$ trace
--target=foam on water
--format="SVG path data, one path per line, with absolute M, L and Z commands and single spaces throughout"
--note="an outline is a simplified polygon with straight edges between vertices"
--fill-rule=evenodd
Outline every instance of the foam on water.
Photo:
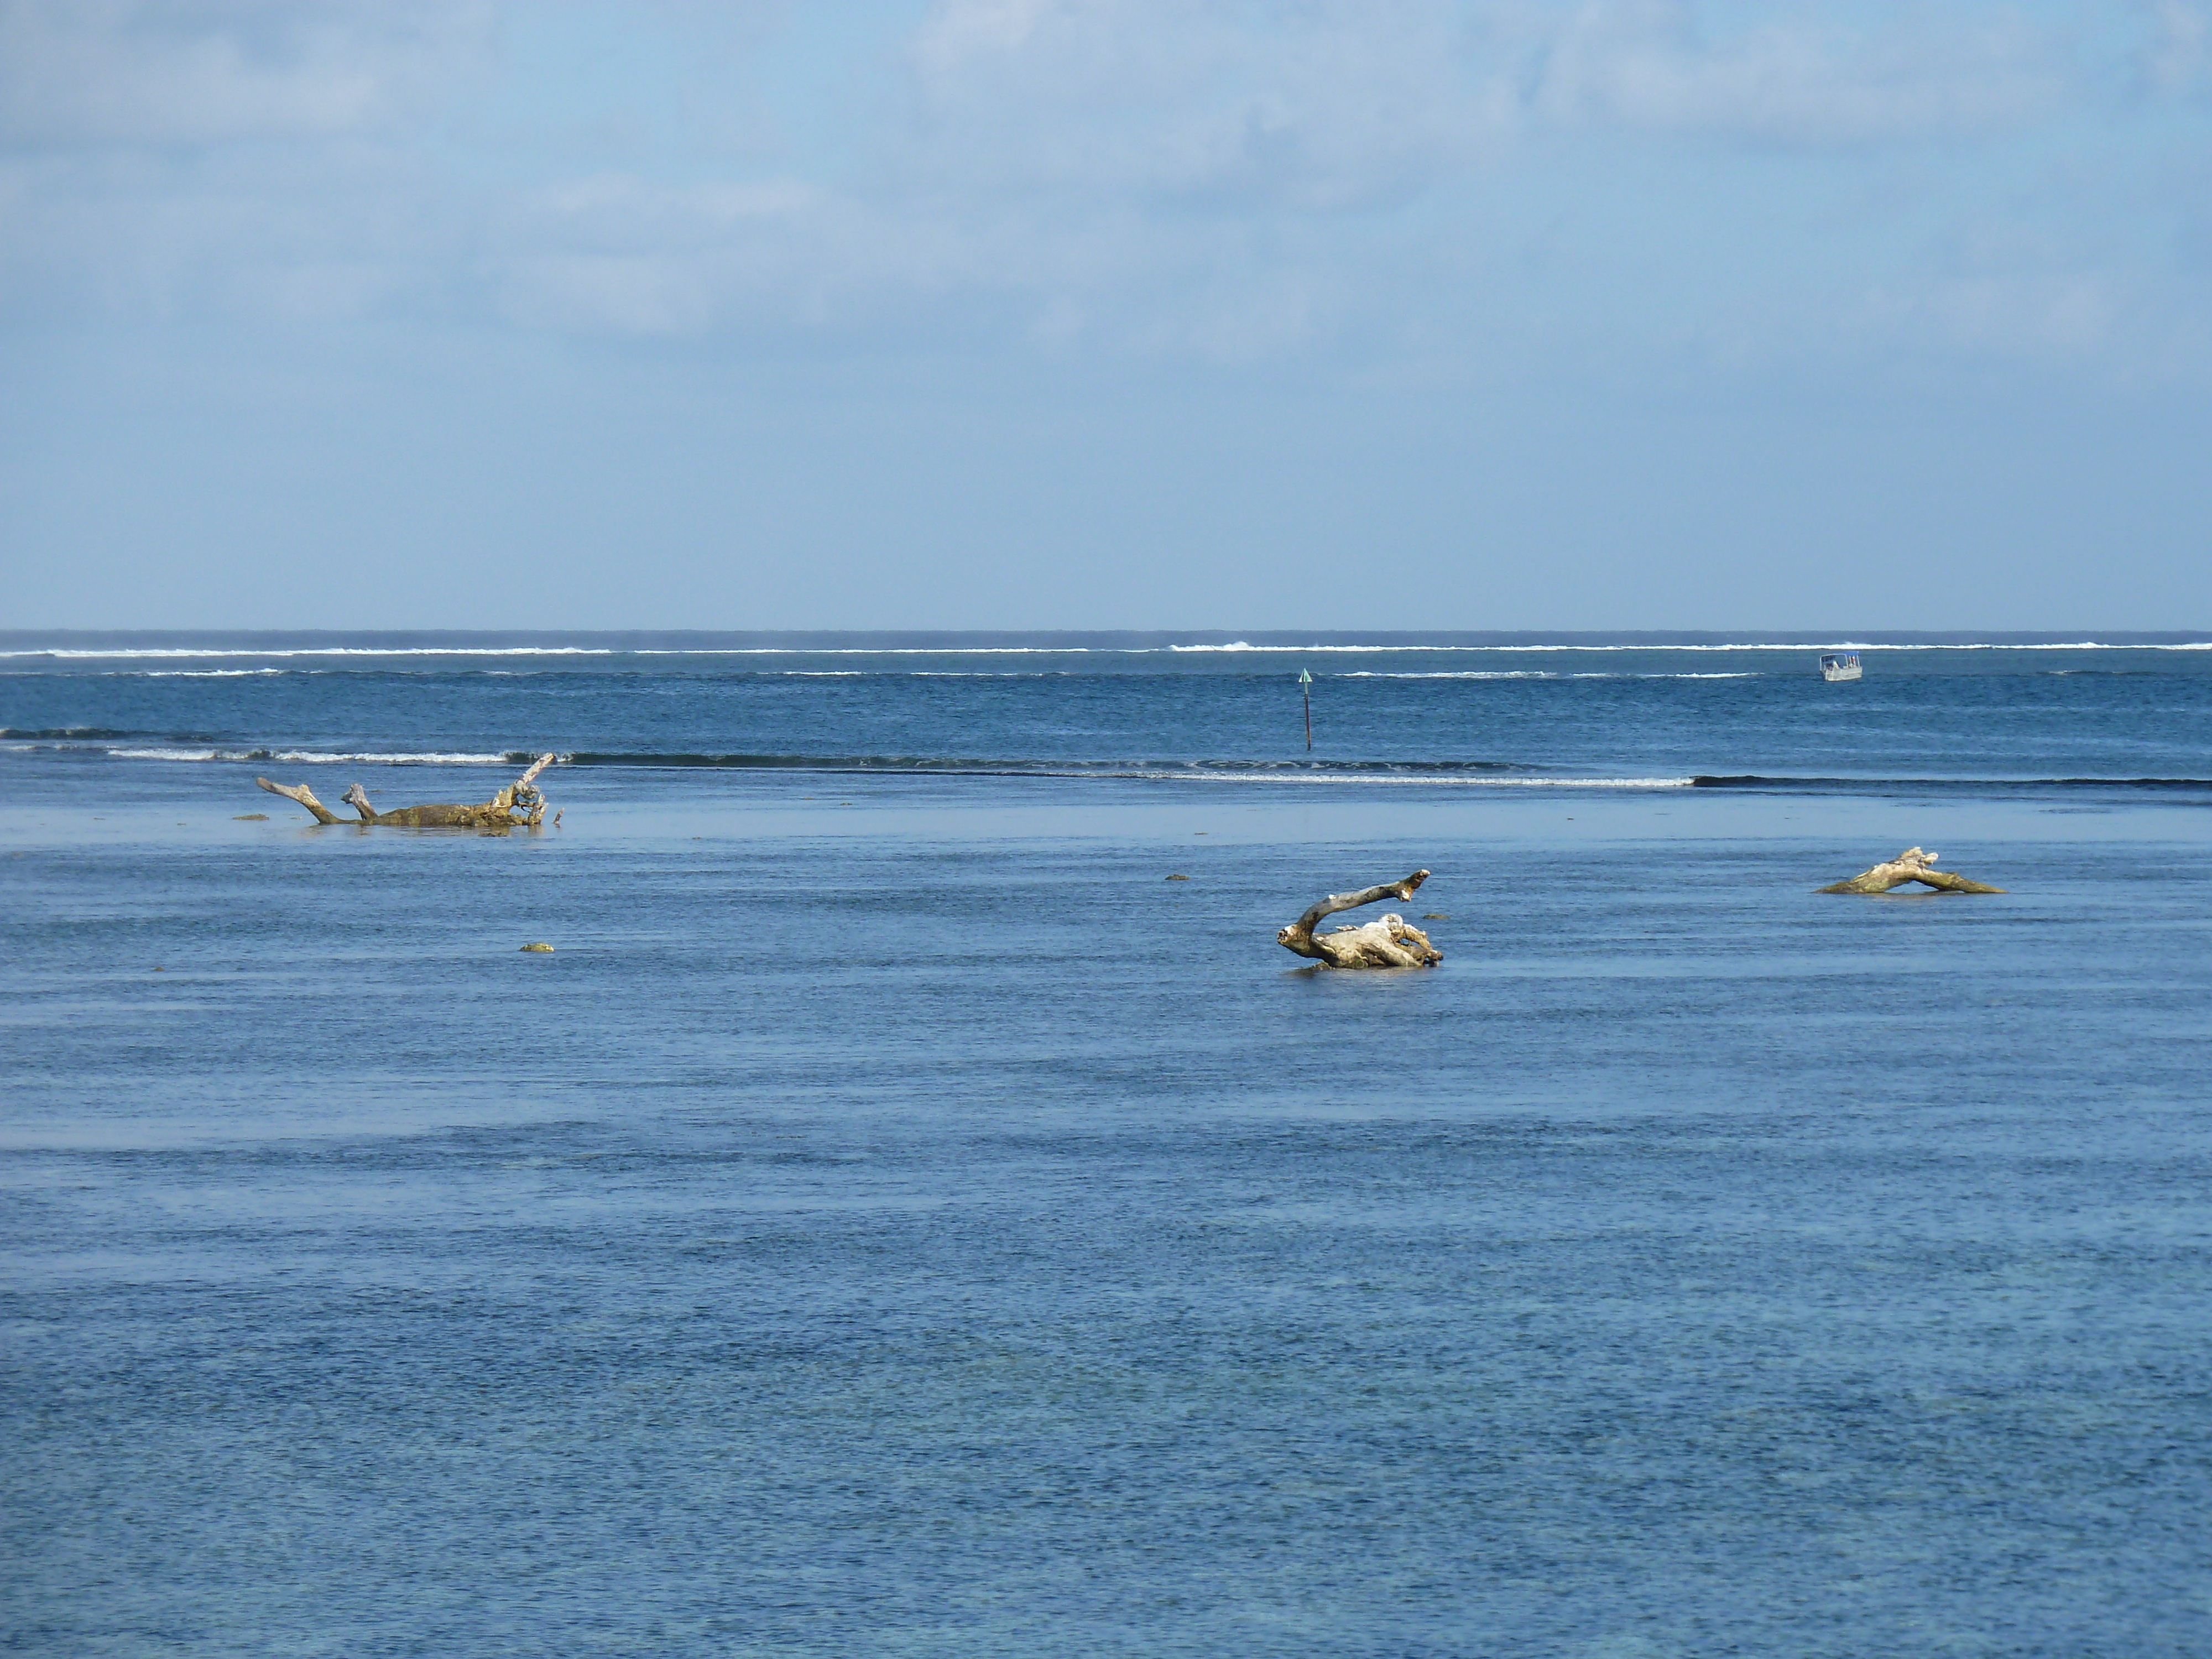
M 893 643 L 889 640 L 835 645 L 793 642 L 673 646 L 531 643 L 477 644 L 173 645 L 27 645 L 0 646 L 0 659 L 60 663 L 216 659 L 459 659 L 519 657 L 550 659 L 809 657 L 1115 656 L 1483 654 L 1663 653 L 1796 653 L 1844 650 L 1907 654 L 1982 652 L 2212 652 L 2212 640 L 2182 639 L 2036 641 L 1884 639 L 1691 641 L 1656 636 L 1607 641 L 1575 640 L 1350 641 L 1182 642 L 1137 645 L 1038 643 Z
M 400 765 L 480 765 L 504 763 L 505 757 L 501 753 L 389 752 L 328 752 L 289 750 L 207 750 L 159 748 L 117 748 L 106 751 L 116 758 L 188 762 L 278 762 L 310 764 L 350 763 Z

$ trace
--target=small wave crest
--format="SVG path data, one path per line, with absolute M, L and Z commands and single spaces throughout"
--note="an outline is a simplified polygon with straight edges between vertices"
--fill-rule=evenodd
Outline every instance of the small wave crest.
M 554 644 L 317 645 L 15 645 L 0 648 L 0 661 L 76 663 L 312 659 L 371 665 L 404 660 L 465 662 L 492 659 L 722 658 L 1050 658 L 1246 655 L 1277 657 L 1444 653 L 1509 657 L 1549 653 L 1802 653 L 1844 650 L 1899 654 L 1996 652 L 2103 652 L 2198 653 L 2212 651 L 2212 639 L 2116 640 L 1816 640 L 1526 639 L 1335 641 L 1120 643 L 1060 641 L 972 643 L 879 643 L 861 640 L 842 643 L 763 643 L 719 645 Z
M 153 659 L 429 657 L 599 656 L 622 654 L 611 647 L 483 647 L 331 646 L 305 647 L 55 647 L 0 650 L 0 658 L 42 658 L 58 660 L 114 660 Z
M 1043 775 L 1291 775 L 1325 772 L 1367 775 L 1472 775 L 1528 771 L 1518 763 L 1478 760 L 1364 760 L 1325 762 L 1224 759 L 1170 760 L 1163 759 L 1083 760 L 1032 757 L 995 758 L 910 755 L 820 755 L 793 753 L 580 750 L 561 757 L 565 763 L 581 766 L 913 773 L 1035 774 Z M 532 758 L 517 752 L 508 759 Z
M 261 748 L 250 749 L 145 747 L 110 749 L 105 751 L 114 758 L 185 762 L 274 762 L 299 764 L 354 763 L 401 765 L 497 765 L 507 763 L 510 757 L 499 753 L 331 751 Z
M 1524 669 L 1521 670 L 1352 671 L 1327 677 L 1334 679 L 1450 680 L 1476 681 L 1535 679 L 1540 680 L 1636 679 L 1644 680 L 1717 680 L 1766 677 L 1752 671 L 1658 672 L 1581 672 Z
M 1954 777 L 1950 778 L 1905 777 L 1893 778 L 1743 775 L 1698 775 L 1688 781 L 1695 787 L 1814 793 L 1860 793 L 1889 791 L 1923 791 L 1931 793 L 1974 793 L 2069 789 L 2212 791 L 2212 780 L 2182 777 L 2075 776 L 2033 778 Z
M 1116 779 L 1155 781 L 1237 781 L 1287 783 L 1385 783 L 1493 787 L 1667 788 L 1688 787 L 1688 777 L 1601 777 L 1541 775 L 1518 763 L 1470 760 L 1391 760 L 1288 762 L 1271 760 L 1097 761 L 891 756 L 847 756 L 579 751 L 562 757 L 564 763 L 579 766 L 983 776 Z M 530 758 L 517 753 L 509 761 Z

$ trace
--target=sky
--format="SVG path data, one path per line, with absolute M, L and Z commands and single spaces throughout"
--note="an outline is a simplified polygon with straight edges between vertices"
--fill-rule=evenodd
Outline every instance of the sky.
M 2212 626 L 2212 1 L 1776 0 L 811 0 L 811 4 L 0 0 L 0 627 L 661 628 L 2173 629 Z

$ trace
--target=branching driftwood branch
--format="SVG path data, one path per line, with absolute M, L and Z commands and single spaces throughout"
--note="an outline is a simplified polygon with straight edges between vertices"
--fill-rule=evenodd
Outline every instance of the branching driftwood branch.
M 1818 890 L 1821 893 L 1848 894 L 1881 894 L 1908 883 L 1917 882 L 1931 889 L 1971 894 L 2000 894 L 2006 890 L 1933 868 L 1940 855 L 1915 847 L 1906 849 L 1893 860 L 1879 864 L 1858 876 Z
M 545 803 L 534 781 L 556 757 L 544 754 L 524 775 L 488 802 L 474 805 L 433 804 L 377 812 L 360 784 L 351 785 L 342 799 L 355 808 L 359 823 L 405 827 L 462 828 L 498 831 L 517 827 L 533 827 L 542 823 Z M 319 802 L 307 785 L 284 786 L 263 777 L 256 780 L 260 787 L 302 805 L 321 824 L 347 823 Z
M 1279 931 L 1277 942 L 1296 954 L 1342 969 L 1429 967 L 1442 960 L 1425 933 L 1393 913 L 1363 926 L 1345 927 L 1316 936 L 1313 928 L 1326 916 L 1391 897 L 1407 902 L 1431 872 L 1419 869 L 1403 880 L 1347 894 L 1331 895 L 1312 906 L 1294 923 Z

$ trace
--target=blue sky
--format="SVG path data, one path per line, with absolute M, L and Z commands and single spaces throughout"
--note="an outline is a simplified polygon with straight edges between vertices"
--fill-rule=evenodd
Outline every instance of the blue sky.
M 10 626 L 2189 627 L 2212 623 L 2212 3 L 1666 3 L 1662 0 L 1372 4 L 969 0 L 860 5 L 63 3 L 0 4 L 0 610 Z

